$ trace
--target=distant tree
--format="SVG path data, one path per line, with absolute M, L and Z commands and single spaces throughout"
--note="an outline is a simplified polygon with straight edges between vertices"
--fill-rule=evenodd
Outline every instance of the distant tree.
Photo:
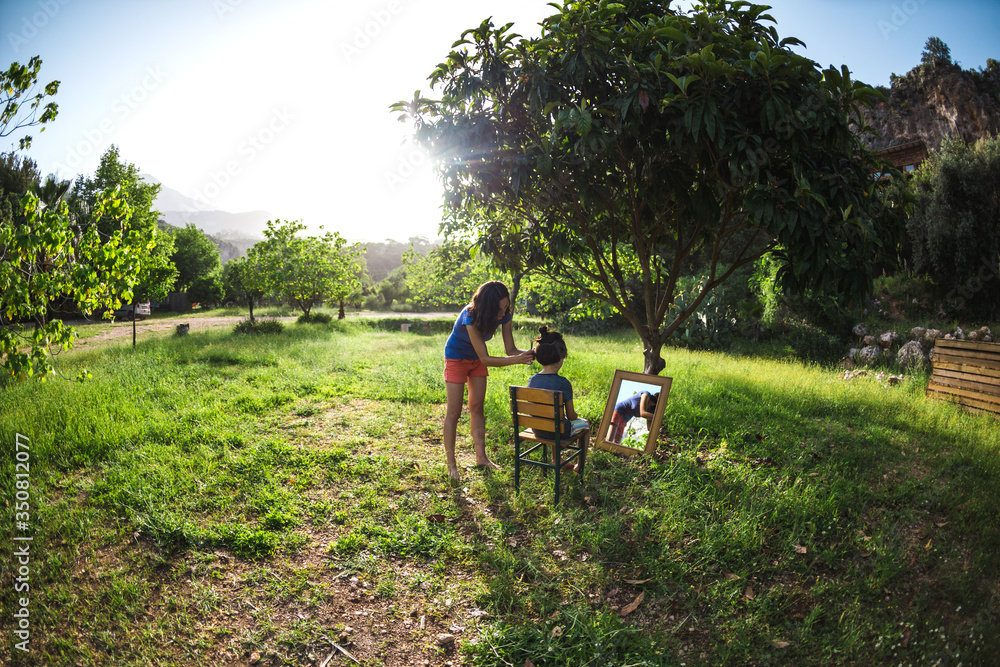
M 25 193 L 38 187 L 41 177 L 40 173 L 35 162 L 29 158 L 13 152 L 0 153 L 0 219 L 8 220 L 13 224 L 23 223 L 24 217 L 21 201 Z
M 405 302 L 409 296 L 409 290 L 407 286 L 407 267 L 403 266 L 399 266 L 389 273 L 377 286 L 378 294 L 382 297 L 385 308 L 391 308 L 395 301 Z
M 250 248 L 246 256 L 234 259 L 226 263 L 222 271 L 222 279 L 225 299 L 248 304 L 249 310 L 249 321 L 254 322 L 253 308 L 265 296 L 267 288 L 267 278 L 260 264 L 259 251 L 255 250 L 256 246 Z
M 950 49 L 942 39 L 931 36 L 926 42 L 921 58 L 922 64 L 952 64 Z
M 627 319 L 643 342 L 646 373 L 658 374 L 664 367 L 660 348 L 718 286 L 769 251 L 782 258 L 782 283 L 796 290 L 815 288 L 857 299 L 872 288 L 872 250 L 879 242 L 881 203 L 876 195 L 876 158 L 864 148 L 854 127 L 860 106 L 878 97 L 876 90 L 852 80 L 846 67 L 823 69 L 791 48 L 802 43 L 793 38 L 780 39 L 765 6 L 739 2 L 704 2 L 685 12 L 662 0 L 625 0 L 616 3 L 566 2 L 542 22 L 540 37 L 527 39 L 487 21 L 466 32 L 430 77 L 441 96 L 399 102 L 393 107 L 413 123 L 417 141 L 436 156 L 447 204 L 455 219 L 451 234 L 470 239 L 513 273 L 534 270 L 601 301 Z M 695 274 L 707 277 L 687 300 L 676 300 L 680 278 Z
M 178 271 L 178 275 L 176 285 L 179 290 L 188 290 L 199 278 L 203 278 L 216 273 L 220 270 L 220 253 L 217 247 L 208 236 L 192 223 L 174 232 L 174 251 L 171 258 Z
M 87 219 L 99 198 L 107 191 L 115 189 L 128 204 L 130 212 L 129 228 L 143 240 L 133 282 L 141 287 L 141 293 L 130 290 L 129 303 L 152 298 L 161 300 L 173 285 L 176 275 L 166 263 L 164 250 L 156 251 L 161 234 L 157 222 L 160 213 L 153 207 L 161 186 L 143 182 L 139 167 L 122 159 L 118 147 L 112 144 L 102 155 L 97 169 L 92 177 L 79 176 L 68 199 L 71 212 L 82 219 Z M 100 234 L 112 234 L 119 224 L 113 217 L 101 216 L 94 221 Z
M 187 289 L 187 293 L 191 302 L 197 303 L 203 308 L 212 308 L 217 306 L 223 301 L 225 293 L 221 276 L 221 270 L 217 270 L 210 273 L 198 276 L 191 282 Z
M 62 201 L 67 200 L 71 192 L 73 184 L 73 180 L 65 180 L 59 179 L 55 174 L 49 174 L 44 181 L 34 186 L 33 190 L 43 206 L 50 208 L 57 206 Z
M 325 300 L 339 302 L 340 319 L 345 318 L 345 302 L 361 290 L 360 276 L 364 271 L 363 250 L 359 244 L 350 245 L 337 233 L 326 232 L 322 237 L 298 237 L 297 233 L 307 228 L 302 222 L 268 221 L 264 240 L 251 249 L 267 281 L 266 289 L 277 292 L 308 316 L 315 305 Z
M 411 249 L 404 256 L 406 271 L 406 286 L 409 293 L 409 301 L 415 308 L 428 310 L 452 308 L 460 308 L 469 302 L 477 287 L 487 281 L 495 279 L 507 280 L 506 275 L 493 269 L 487 257 L 466 243 L 449 241 L 422 256 Z
M 39 56 L 33 56 L 27 65 L 22 65 L 14 61 L 6 71 L 0 71 L 0 138 L 5 137 L 17 131 L 39 125 L 39 131 L 44 131 L 45 125 L 56 118 L 58 111 L 57 103 L 50 101 L 43 105 L 44 100 L 56 95 L 60 82 L 55 80 L 47 84 L 39 91 L 35 92 L 42 61 Z M 32 136 L 25 135 L 19 139 L 19 149 L 24 150 L 30 147 Z
M 958 138 L 947 140 L 917 170 L 912 182 L 917 201 L 907 227 L 914 254 L 914 270 L 932 277 L 944 296 L 946 309 L 951 313 L 990 317 L 1000 313 L 1000 194 L 1000 135 L 968 145 Z
M 379 243 L 364 243 L 367 272 L 373 284 L 381 283 L 392 271 L 403 265 L 402 256 L 407 250 L 412 248 L 419 254 L 424 254 L 437 245 L 424 237 L 412 237 L 406 242 L 400 242 L 389 239 Z
M 151 238 L 155 240 L 159 213 L 154 207 L 155 200 L 161 188 L 160 184 L 148 184 L 141 179 L 139 167 L 122 159 L 118 147 L 112 144 L 102 155 L 97 169 L 92 177 L 78 177 L 69 199 L 71 207 L 84 211 L 90 209 L 100 195 L 110 189 L 119 188 L 127 200 L 131 211 L 130 225 L 137 231 L 148 231 Z M 113 227 L 115 222 L 109 219 L 108 223 Z M 103 220 L 97 223 L 102 226 Z

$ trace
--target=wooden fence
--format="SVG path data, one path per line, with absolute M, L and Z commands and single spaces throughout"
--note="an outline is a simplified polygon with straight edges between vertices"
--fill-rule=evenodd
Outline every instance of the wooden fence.
M 973 412 L 985 412 L 1000 416 L 1000 343 L 987 343 L 952 340 L 937 340 L 935 344 L 931 378 L 926 391 L 928 397 L 950 400 Z

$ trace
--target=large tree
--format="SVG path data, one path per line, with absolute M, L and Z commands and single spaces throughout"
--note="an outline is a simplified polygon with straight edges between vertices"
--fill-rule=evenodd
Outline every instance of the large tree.
M 81 219 L 89 217 L 97 201 L 105 192 L 116 191 L 128 203 L 130 212 L 129 227 L 142 241 L 138 260 L 139 272 L 135 278 L 135 284 L 142 288 L 131 293 L 131 302 L 153 299 L 162 300 L 174 284 L 177 274 L 164 250 L 157 247 L 163 234 L 157 224 L 159 213 L 154 207 L 161 185 L 146 183 L 141 177 L 139 167 L 122 159 L 118 147 L 113 144 L 105 151 L 93 176 L 79 176 L 69 197 L 70 210 Z M 109 216 L 100 216 L 94 221 L 100 234 L 111 234 L 120 223 Z M 164 244 L 169 247 L 171 242 L 164 240 Z
M 684 13 L 658 1 L 628 0 L 622 3 L 569 2 L 542 23 L 539 38 L 525 39 L 488 21 L 466 32 L 429 78 L 441 97 L 399 102 L 393 107 L 414 124 L 417 140 L 435 154 L 450 213 L 445 229 L 451 236 L 468 236 L 513 273 L 533 268 L 608 304 L 630 322 L 644 342 L 645 372 L 657 374 L 665 367 L 659 352 L 664 341 L 696 310 L 708 294 L 742 266 L 771 251 L 783 260 L 783 284 L 859 296 L 870 288 L 872 248 L 877 245 L 875 159 L 861 144 L 852 126 L 860 105 L 879 93 L 851 79 L 847 70 L 825 69 L 789 48 L 800 41 L 780 38 L 765 7 L 741 2 L 707 1 Z M 674 307 L 679 277 L 694 274 L 705 276 L 698 293 L 682 307 Z
M 21 380 L 34 376 L 45 377 L 54 370 L 49 352 L 51 347 L 70 348 L 74 339 L 73 329 L 62 325 L 60 320 L 46 320 L 48 306 L 55 300 L 68 297 L 86 314 L 99 310 L 113 311 L 124 299 L 128 300 L 142 265 L 141 258 L 148 249 L 147 236 L 131 227 L 131 209 L 117 190 L 97 195 L 86 219 L 71 216 L 66 202 L 44 208 L 33 193 L 24 194 L 19 217 L 0 216 L 0 323 L 34 320 L 34 331 L 22 333 L 17 327 L 0 327 L 0 363 L 5 375 Z
M 907 227 L 913 251 L 914 271 L 931 276 L 944 299 L 944 306 L 949 313 L 966 317 L 994 317 L 1000 313 L 1000 184 L 1000 137 L 993 137 L 968 145 L 958 138 L 945 141 L 917 170 L 912 182 L 917 201 Z

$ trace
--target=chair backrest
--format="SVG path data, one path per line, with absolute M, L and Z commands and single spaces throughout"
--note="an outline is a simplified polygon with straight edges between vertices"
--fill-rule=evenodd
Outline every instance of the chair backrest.
M 564 432 L 564 414 L 563 395 L 559 391 L 516 386 L 511 386 L 510 390 L 512 417 L 516 428 L 523 429 L 530 428 L 534 430 L 556 434 Z

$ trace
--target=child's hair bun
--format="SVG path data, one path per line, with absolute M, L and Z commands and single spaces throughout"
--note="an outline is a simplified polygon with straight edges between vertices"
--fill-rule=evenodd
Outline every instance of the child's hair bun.
M 543 336 L 548 333 L 548 329 L 547 325 L 543 325 L 539 327 L 539 334 Z

